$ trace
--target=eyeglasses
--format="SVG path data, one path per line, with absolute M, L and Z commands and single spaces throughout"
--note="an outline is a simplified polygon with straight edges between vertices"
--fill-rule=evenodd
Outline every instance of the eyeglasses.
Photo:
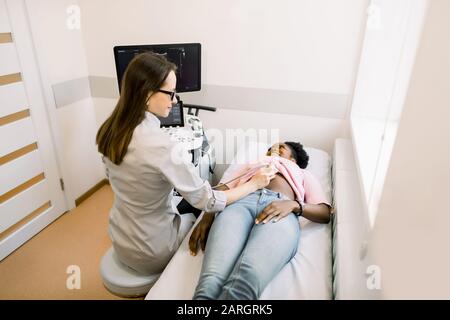
M 179 99 L 176 91 L 168 91 L 159 89 L 158 91 L 166 94 L 170 96 L 171 100 L 175 99 L 173 98 L 176 97 L 178 101 Z

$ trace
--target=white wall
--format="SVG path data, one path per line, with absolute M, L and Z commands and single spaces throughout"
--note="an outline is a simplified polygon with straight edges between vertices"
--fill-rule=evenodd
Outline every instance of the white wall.
M 371 240 L 372 253 L 381 270 L 383 298 L 394 299 L 450 299 L 450 252 L 448 246 L 450 242 L 450 214 L 446 203 L 450 190 L 450 131 L 448 126 L 450 117 L 450 29 L 450 2 L 446 0 L 431 0 L 405 103 L 380 203 L 379 210 Z
M 27 0 L 26 3 L 30 20 L 33 39 L 36 49 L 50 116 L 60 165 L 66 188 L 66 194 L 69 208 L 74 206 L 74 200 L 104 178 L 101 160 L 95 147 L 95 136 L 97 128 L 95 121 L 95 114 L 92 99 L 88 98 L 63 106 L 56 108 L 52 90 L 53 85 L 67 81 L 88 76 L 88 71 L 84 46 L 82 41 L 81 30 L 77 29 L 70 30 L 67 26 L 67 20 L 69 16 L 66 10 L 72 5 L 77 5 L 77 0 Z
M 216 112 L 201 111 L 200 116 L 203 122 L 205 131 L 216 129 L 220 131 L 225 138 L 226 130 L 241 129 L 239 128 L 272 131 L 278 134 L 281 140 L 299 141 L 313 147 L 323 149 L 331 154 L 333 149 L 333 145 L 335 137 L 349 137 L 348 127 L 342 120 L 338 119 L 313 117 L 298 115 L 289 115 L 277 113 L 254 112 L 238 110 L 222 109 L 219 108 Z M 100 126 L 110 114 L 111 110 L 115 107 L 116 100 L 103 98 L 93 98 L 96 109 L 96 120 L 97 126 Z M 221 146 L 216 145 L 217 148 Z
M 334 1 L 330 0 L 289 0 L 276 3 L 270 0 L 232 1 L 218 1 L 196 0 L 191 1 L 171 0 L 167 1 L 125 0 L 110 1 L 106 0 L 80 0 L 87 56 L 90 74 L 104 76 L 115 76 L 114 61 L 112 50 L 113 45 L 185 42 L 200 42 L 203 46 L 203 82 L 209 84 L 348 94 L 352 92 L 359 51 L 367 1 L 355 0 Z
M 281 141 L 297 141 L 303 143 L 307 141 L 309 146 L 313 146 L 327 151 L 331 153 L 333 146 L 334 137 L 347 136 L 346 127 L 343 125 L 341 120 L 295 115 L 290 115 L 275 113 L 254 112 L 225 109 L 219 109 L 214 113 L 202 111 L 200 115 L 204 123 L 205 130 L 216 129 L 220 130 L 225 138 L 226 136 L 226 129 L 232 130 L 241 128 L 254 129 L 264 135 L 264 130 L 268 130 L 268 137 L 271 131 L 274 135 L 278 135 Z M 253 119 L 255 115 L 259 115 L 257 119 Z M 302 127 L 302 123 L 308 124 Z M 319 136 L 317 132 L 321 133 Z
M 342 108 L 349 109 L 359 57 L 366 16 L 367 0 L 347 0 L 343 1 L 323 0 L 293 0 L 276 3 L 268 0 L 236 1 L 215 1 L 197 0 L 189 1 L 173 0 L 161 2 L 138 0 L 129 1 L 79 0 L 82 14 L 83 35 L 90 75 L 110 77 L 116 77 L 113 53 L 113 45 L 196 42 L 202 43 L 202 85 L 279 90 L 289 90 L 309 94 L 322 95 L 327 102 L 328 114 L 335 114 L 333 109 L 342 107 L 342 95 L 347 101 Z M 303 117 L 312 113 L 302 111 L 312 106 L 303 107 L 290 121 L 298 119 L 297 125 L 305 129 L 295 136 L 309 146 L 325 148 L 330 154 L 338 125 L 343 137 L 348 137 L 348 123 L 344 116 L 339 119 L 328 119 L 326 110 L 314 119 Z M 272 116 L 272 122 L 281 127 L 286 116 L 265 114 L 257 112 L 234 112 L 244 127 L 264 127 Z M 218 115 L 202 113 L 209 127 L 223 128 L 233 123 L 225 124 Z M 101 122 L 107 113 L 105 101 L 95 101 L 97 121 Z M 244 105 L 236 105 L 232 108 L 246 110 Z M 110 107 L 115 106 L 111 100 Z

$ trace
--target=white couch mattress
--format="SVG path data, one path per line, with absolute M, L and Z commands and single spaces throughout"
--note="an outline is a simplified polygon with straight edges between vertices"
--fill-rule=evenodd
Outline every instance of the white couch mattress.
M 300 216 L 299 221 L 301 228 L 298 250 L 294 257 L 267 286 L 260 299 L 332 299 L 332 268 L 331 225 L 314 223 Z M 169 263 L 159 279 L 148 293 L 145 299 L 174 299 L 187 300 L 192 298 L 198 280 L 203 258 L 202 251 L 194 257 L 189 254 L 188 241 L 192 230 L 190 230 L 179 249 Z M 321 150 L 310 148 L 305 148 L 310 157 L 309 165 L 307 169 L 311 171 L 320 182 L 331 204 L 331 160 L 329 155 Z

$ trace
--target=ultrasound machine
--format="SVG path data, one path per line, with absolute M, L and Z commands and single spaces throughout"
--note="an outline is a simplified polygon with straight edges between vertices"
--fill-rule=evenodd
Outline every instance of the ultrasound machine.
M 183 144 L 192 156 L 192 162 L 197 169 L 201 178 L 207 180 L 211 183 L 215 162 L 214 151 L 213 147 L 209 144 L 203 129 L 203 125 L 199 115 L 199 110 L 203 110 L 215 112 L 216 108 L 208 106 L 203 106 L 191 104 L 184 104 L 182 100 L 178 96 L 178 102 L 174 104 L 168 118 L 159 118 L 161 122 L 161 128 L 165 131 L 176 141 Z M 201 43 L 183 43 L 181 44 L 130 45 L 124 46 L 114 46 L 114 53 L 117 76 L 120 92 L 120 85 L 122 78 L 129 63 L 137 54 L 150 51 L 164 56 L 177 66 L 176 77 L 177 75 L 177 84 L 176 89 L 177 93 L 201 91 Z M 192 207 L 179 197 L 180 202 L 178 206 L 179 213 L 192 212 L 196 215 L 200 213 L 198 210 Z M 175 189 L 174 196 L 180 196 Z M 187 109 L 185 114 L 184 109 Z

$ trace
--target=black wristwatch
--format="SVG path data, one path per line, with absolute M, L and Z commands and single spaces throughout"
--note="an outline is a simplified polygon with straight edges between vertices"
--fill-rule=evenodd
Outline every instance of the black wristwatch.
M 299 217 L 303 215 L 303 207 L 300 201 L 296 200 L 293 201 L 296 201 L 298 203 L 299 207 L 299 209 L 293 211 L 294 214 Z

